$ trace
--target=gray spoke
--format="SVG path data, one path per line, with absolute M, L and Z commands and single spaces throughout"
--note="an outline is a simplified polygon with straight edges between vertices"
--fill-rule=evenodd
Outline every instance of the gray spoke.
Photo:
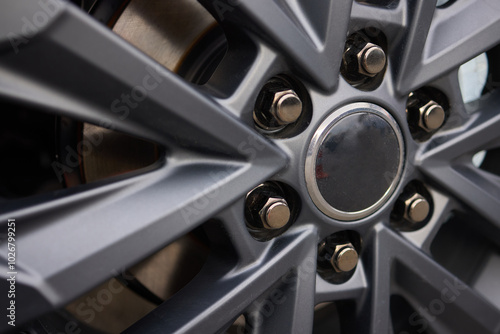
M 497 6 L 488 1 L 463 0 L 443 9 L 437 9 L 432 16 L 432 8 L 434 1 L 409 1 L 408 4 L 417 3 L 421 5 L 415 7 L 415 13 L 410 30 L 404 42 L 409 41 L 405 47 L 405 55 L 402 59 L 401 68 L 397 81 L 397 89 L 402 93 L 407 93 L 458 67 L 472 58 L 494 46 L 500 41 L 500 18 Z
M 21 303 L 26 298 L 37 307 L 33 309 L 34 314 L 24 313 L 18 317 L 20 322 L 29 317 L 48 311 L 47 307 L 59 307 L 121 270 L 133 264 L 191 230 L 237 198 L 244 195 L 249 187 L 259 182 L 265 170 L 225 161 L 219 164 L 172 164 L 150 173 L 104 186 L 85 185 L 80 192 L 77 188 L 69 189 L 56 199 L 51 194 L 27 200 L 21 204 L 14 202 L 15 207 L 2 214 L 3 221 L 13 217 L 19 222 L 16 241 L 17 247 L 23 250 L 23 256 L 18 258 L 18 266 L 24 271 L 18 276 L 19 292 L 18 299 Z M 40 199 L 38 204 L 32 203 Z
M 478 102 L 478 111 L 472 114 L 469 120 L 461 127 L 453 131 L 446 132 L 430 141 L 417 157 L 417 161 L 423 171 L 449 191 L 477 211 L 487 219 L 499 226 L 498 208 L 500 204 L 500 178 L 476 168 L 472 165 L 472 155 L 479 151 L 497 146 L 500 142 L 500 134 L 497 130 L 500 126 L 500 97 L 496 94 L 483 99 Z
M 284 290 L 291 288 L 294 284 L 303 285 L 298 290 L 298 296 L 307 298 L 305 305 L 296 307 L 307 311 L 311 318 L 308 324 L 312 322 L 313 292 L 315 268 L 315 254 L 311 254 L 315 240 L 315 231 L 310 229 L 300 229 L 274 241 L 258 261 L 240 271 L 226 273 L 231 269 L 230 265 L 215 258 L 205 266 L 203 271 L 184 289 L 128 329 L 125 333 L 146 333 L 155 332 L 155 328 L 161 328 L 164 333 L 198 333 L 202 332 L 215 333 L 247 309 L 254 309 L 260 304 L 253 300 L 270 288 L 268 301 L 271 305 L 265 314 L 258 314 L 259 317 L 269 317 L 278 316 L 282 308 L 290 308 L 290 300 L 283 300 L 286 295 Z M 296 278 L 289 274 L 290 270 L 306 273 L 305 278 L 301 276 Z M 253 324 L 253 328 L 262 326 L 263 318 Z M 313 266 L 303 265 L 312 259 Z M 204 302 L 192 302 L 200 299 Z
M 423 161 L 427 160 L 436 161 L 454 160 L 466 154 L 472 155 L 483 149 L 488 149 L 498 145 L 500 142 L 500 134 L 498 131 L 500 124 L 500 94 L 490 94 L 477 101 L 474 105 L 475 110 L 471 111 L 472 114 L 468 120 L 461 120 L 462 126 L 453 131 L 445 132 L 441 135 L 437 135 L 429 142 L 421 155 L 417 159 Z
M 397 259 L 395 279 L 395 284 L 399 287 L 398 292 L 408 299 L 413 305 L 418 305 L 419 310 L 427 320 L 433 329 L 444 327 L 451 333 L 459 332 L 497 333 L 500 328 L 500 311 L 487 302 L 484 298 L 444 269 L 429 257 L 390 230 L 386 230 L 380 234 L 382 243 L 390 244 Z M 409 320 L 415 322 L 415 318 Z
M 369 333 L 387 333 L 392 332 L 390 320 L 390 275 L 394 254 L 388 246 L 384 239 L 384 233 L 385 229 L 380 224 L 375 227 L 370 241 L 365 250 L 366 255 L 363 260 L 366 262 L 370 261 L 371 266 L 366 274 L 370 283 L 370 288 L 367 292 L 363 305 L 360 312 L 360 320 L 356 327 L 360 332 Z
M 348 0 L 337 1 L 329 0 L 320 3 L 307 1 L 287 2 L 281 2 L 262 0 L 255 0 L 233 1 L 227 0 L 221 1 L 199 0 L 207 8 L 222 25 L 233 27 L 235 24 L 251 34 L 256 34 L 271 45 L 276 47 L 291 59 L 305 76 L 325 90 L 332 90 L 337 85 L 342 52 L 351 10 L 352 1 Z
M 446 190 L 450 192 L 496 226 L 500 228 L 500 218 L 498 214 L 500 205 L 500 177 L 485 172 L 476 168 L 470 163 L 466 165 L 450 167 L 442 166 L 434 166 L 426 171 L 435 181 L 440 183 Z
M 169 153 L 165 166 L 147 174 L 110 184 L 97 183 L 25 200 L 10 202 L 3 206 L 2 217 L 15 218 L 22 223 L 16 245 L 23 250 L 23 257 L 19 259 L 19 303 L 34 305 L 18 317 L 20 323 L 66 303 L 108 278 L 188 232 L 283 167 L 287 157 L 255 132 L 243 125 L 211 97 L 155 63 L 79 10 L 68 4 L 60 5 L 60 14 L 50 18 L 50 29 L 41 30 L 17 50 L 3 48 L 0 52 L 0 96 L 51 112 L 126 132 L 173 148 Z M 31 5 L 28 0 L 11 6 L 9 15 L 20 20 L 2 21 L 2 31 L 12 31 Z M 146 93 L 131 105 L 121 99 L 125 93 L 130 98 L 141 89 Z M 114 101 L 128 107 L 118 112 Z M 214 152 L 223 159 L 209 157 L 209 152 Z M 7 263 L 2 253 L 2 268 Z M 206 155 L 193 153 L 202 149 Z
M 402 50 L 402 55 L 393 58 L 393 66 L 396 74 L 396 87 L 399 92 L 403 94 L 409 93 L 413 89 L 407 87 L 411 85 L 407 81 L 414 79 L 409 77 L 420 65 L 425 45 L 435 9 L 435 0 L 418 0 L 414 1 L 406 1 L 406 15 L 408 20 L 407 29 L 404 36 L 400 41 L 400 45 L 396 47 Z
M 251 305 L 247 312 L 248 322 L 254 333 L 276 333 L 280 332 L 291 333 L 307 333 L 311 332 L 313 325 L 313 315 L 315 303 L 316 256 L 314 247 L 311 247 L 303 253 L 308 253 L 304 258 L 301 255 L 299 264 L 294 268 L 290 270 L 262 296 Z M 259 316 L 263 318 L 262 325 L 257 322 Z
M 210 96 L 200 88 L 194 86 L 159 65 L 103 26 L 69 4 L 62 7 L 60 16 L 52 18 L 51 28 L 40 32 L 16 51 L 7 47 L 0 52 L 0 68 L 3 74 L 0 80 L 0 96 L 52 112 L 118 130 L 168 146 L 178 145 L 221 154 L 242 155 L 237 145 L 242 143 L 252 134 Z M 20 4 L 10 15 L 22 17 L 24 12 Z

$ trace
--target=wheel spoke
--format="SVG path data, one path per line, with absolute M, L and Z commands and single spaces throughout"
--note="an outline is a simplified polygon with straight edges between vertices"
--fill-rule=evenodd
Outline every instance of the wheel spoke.
M 500 219 L 498 215 L 498 209 L 500 206 L 500 177 L 488 173 L 478 169 L 471 164 L 452 167 L 434 167 L 426 171 L 433 178 L 454 195 L 496 226 L 500 228 Z
M 263 295 L 258 300 L 254 301 L 247 312 L 249 321 L 249 327 L 253 329 L 255 333 L 277 333 L 281 331 L 288 333 L 307 333 L 311 332 L 313 325 L 313 315 L 315 303 L 315 296 L 316 256 L 313 246 L 308 251 L 308 255 L 294 268 L 287 273 Z M 262 325 L 257 322 L 259 316 L 263 318 Z
M 446 332 L 475 332 L 496 333 L 500 328 L 500 311 L 487 302 L 484 298 L 444 269 L 429 257 L 397 235 L 386 229 L 380 236 L 387 245 L 391 244 L 394 249 L 394 253 L 397 259 L 395 275 L 395 284 L 399 287 L 398 292 L 408 299 L 412 304 L 418 306 L 419 311 L 428 324 L 435 329 L 445 325 Z M 410 317 L 409 321 L 416 322 L 414 317 Z
M 406 1 L 406 17 L 408 21 L 407 28 L 403 38 L 401 38 L 400 43 L 396 48 L 403 50 L 401 54 L 391 58 L 396 75 L 395 81 L 397 90 L 403 94 L 408 94 L 411 89 L 407 87 L 411 85 L 407 81 L 412 80 L 408 77 L 420 64 L 424 49 L 425 43 L 431 24 L 435 8 L 435 1 L 421 0 L 416 1 Z
M 449 191 L 481 214 L 487 219 L 499 226 L 498 208 L 500 204 L 500 181 L 499 177 L 476 168 L 472 164 L 472 156 L 480 150 L 498 146 L 500 142 L 500 134 L 497 130 L 500 126 L 500 98 L 496 93 L 478 102 L 478 109 L 464 125 L 457 130 L 435 137 L 416 158 L 422 170 Z
M 435 162 L 440 161 L 452 161 L 464 155 L 472 155 L 481 150 L 493 147 L 499 145 L 500 135 L 498 129 L 500 125 L 500 94 L 491 94 L 483 98 L 476 103 L 476 109 L 462 127 L 435 137 L 426 146 L 422 154 L 416 159 L 424 162 L 431 161 Z
M 23 221 L 17 242 L 24 255 L 18 264 L 23 271 L 18 278 L 20 289 L 19 300 L 34 306 L 18 318 L 21 322 L 63 305 L 114 274 L 159 249 L 204 221 L 284 166 L 287 157 L 257 134 L 243 125 L 211 97 L 155 63 L 105 28 L 69 4 L 59 5 L 59 14 L 51 18 L 49 28 L 41 31 L 18 50 L 4 49 L 0 52 L 0 67 L 4 75 L 0 81 L 0 96 L 80 120 L 102 125 L 106 124 L 115 129 L 168 146 L 171 150 L 167 164 L 154 172 L 109 184 L 97 183 L 4 205 L 2 216 Z M 139 101 L 132 101 L 125 113 L 117 113 L 112 104 L 125 94 L 132 96 L 139 86 L 146 92 Z M 26 6 L 19 2 L 8 14 L 14 17 L 26 15 Z M 203 149 L 204 155 L 194 153 Z M 207 156 L 213 151 L 215 158 Z
M 216 260 L 206 265 L 201 273 L 184 289 L 128 329 L 126 333 L 164 332 L 173 333 L 180 332 L 184 333 L 217 332 L 251 306 L 258 306 L 258 302 L 251 305 L 255 298 L 263 293 L 271 287 L 275 286 L 276 290 L 271 289 L 268 299 L 273 305 L 273 313 L 267 317 L 278 316 L 281 308 L 288 308 L 288 300 L 284 303 L 284 290 L 278 297 L 276 282 L 280 282 L 286 285 L 301 284 L 306 285 L 297 289 L 299 296 L 308 298 L 304 305 L 299 307 L 309 314 L 311 318 L 307 324 L 312 324 L 312 315 L 314 287 L 314 279 L 303 280 L 287 274 L 291 269 L 304 267 L 301 272 L 311 271 L 307 277 L 314 277 L 316 269 L 302 264 L 311 259 L 315 264 L 315 254 L 311 253 L 315 239 L 315 231 L 310 229 L 302 229 L 277 240 L 272 245 L 255 264 L 240 271 L 227 274 L 232 268 L 226 263 Z M 263 319 L 258 323 L 253 323 L 254 327 L 261 325 Z M 192 302 L 200 299 L 203 302 Z
M 325 90 L 333 90 L 338 81 L 338 73 L 352 4 L 351 0 L 334 1 L 330 0 L 319 3 L 301 0 L 297 1 L 274 1 L 270 2 L 265 0 L 237 1 L 224 0 L 217 1 L 199 0 L 214 16 L 223 25 L 238 25 L 251 34 L 256 34 L 271 45 L 277 48 L 290 58 L 306 77 Z
M 171 163 L 156 171 L 102 187 L 91 185 L 82 186 L 82 191 L 68 189 L 56 198 L 49 194 L 41 197 L 41 202 L 33 205 L 31 199 L 24 202 L 14 202 L 13 208 L 2 215 L 4 221 L 13 217 L 26 226 L 18 231 L 17 245 L 24 255 L 18 262 L 24 272 L 17 281 L 25 290 L 32 289 L 38 290 L 37 298 L 31 292 L 18 298 L 28 297 L 31 304 L 40 304 L 35 314 L 23 313 L 19 320 L 47 311 L 48 305 L 59 307 L 113 275 L 113 270 L 119 270 L 131 265 L 186 233 L 236 199 L 245 195 L 250 188 L 272 174 L 273 170 L 262 166 L 238 163 L 225 160 L 218 163 Z
M 362 305 L 359 318 L 355 326 L 358 331 L 365 333 L 387 333 L 392 332 L 390 320 L 390 277 L 391 267 L 394 255 L 391 251 L 384 239 L 384 231 L 386 230 L 379 225 L 374 230 L 370 241 L 365 250 L 365 254 L 363 261 L 370 264 L 367 271 L 367 278 L 370 283 L 370 287 Z
M 18 278 L 21 293 L 18 299 L 28 298 L 31 305 L 38 305 L 18 318 L 21 322 L 47 311 L 52 307 L 59 307 L 111 276 L 115 271 L 131 265 L 186 233 L 237 199 L 242 197 L 254 186 L 276 172 L 285 162 L 277 151 L 263 141 L 261 148 L 252 152 L 254 161 L 245 163 L 226 159 L 220 160 L 191 154 L 186 158 L 182 152 L 171 157 L 164 167 L 144 175 L 102 186 L 101 182 L 64 190 L 57 195 L 49 194 L 26 200 L 12 202 L 3 207 L 2 222 L 14 217 L 26 227 L 18 231 L 17 245 L 24 255 L 18 262 L 23 271 Z M 254 137 L 254 144 L 263 140 Z M 262 152 L 269 157 L 260 158 Z
M 402 59 L 400 73 L 397 80 L 398 91 L 405 94 L 421 86 L 458 67 L 472 58 L 496 45 L 500 40 L 500 20 L 498 8 L 487 1 L 463 0 L 443 9 L 436 9 L 434 15 L 431 15 L 434 1 L 427 1 L 415 2 L 415 9 L 410 30 L 405 39 L 405 55 Z
M 221 154 L 241 155 L 237 146 L 246 140 L 251 133 L 201 88 L 195 87 L 161 66 L 71 5 L 65 5 L 60 16 L 53 18 L 50 28 L 41 32 L 15 53 L 12 49 L 4 49 L 0 56 L 0 67 L 4 73 L 0 82 L 0 96 L 24 103 L 76 119 L 115 129 L 168 146 L 178 145 Z M 23 16 L 22 11 L 9 14 Z

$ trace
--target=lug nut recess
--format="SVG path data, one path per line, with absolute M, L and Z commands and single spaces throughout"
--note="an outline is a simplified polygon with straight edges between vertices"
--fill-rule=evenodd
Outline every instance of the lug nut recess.
M 410 131 L 414 139 L 418 141 L 426 141 L 444 125 L 448 116 L 448 103 L 446 98 L 443 93 L 433 88 L 427 87 L 418 90 L 409 94 L 406 111 Z
M 397 200 L 391 215 L 391 224 L 396 228 L 403 231 L 412 231 L 423 227 L 430 220 L 433 208 L 432 197 L 426 187 L 419 181 L 411 181 L 404 189 L 403 192 Z
M 383 71 L 385 67 L 386 63 L 386 56 L 384 50 L 379 46 L 372 43 L 366 43 L 360 51 L 356 54 L 358 61 L 358 73 L 372 77 Z
M 374 90 L 382 81 L 387 65 L 386 45 L 387 45 L 386 39 L 383 33 L 376 29 L 370 29 L 370 31 L 366 30 L 361 30 L 349 35 L 346 41 L 341 68 L 341 73 L 345 80 L 353 86 L 361 90 L 366 91 Z
M 330 262 L 335 271 L 340 272 L 348 272 L 352 270 L 356 267 L 358 260 L 358 254 L 354 247 L 351 243 L 336 245 L 334 253 L 331 258 Z
M 281 234 L 293 223 L 300 210 L 300 203 L 298 194 L 290 187 L 282 183 L 273 181 L 268 181 L 254 188 L 247 194 L 245 202 L 245 216 L 246 224 L 252 236 L 261 241 L 268 240 Z
M 283 129 L 287 125 L 294 123 L 299 120 L 303 112 L 303 103 L 300 97 L 289 83 L 284 80 L 278 78 L 274 78 L 265 85 L 258 96 L 253 115 L 254 120 L 257 126 L 264 130 L 271 131 L 275 131 Z
M 359 260 L 359 256 L 361 249 L 361 240 L 358 233 L 353 231 L 342 231 L 333 234 L 325 238 L 318 246 L 318 262 L 317 264 L 318 272 L 323 279 L 335 284 L 340 284 L 345 282 L 352 277 Z
M 422 195 L 418 193 L 414 193 L 410 198 L 405 201 L 405 205 L 404 218 L 408 221 L 413 224 L 421 223 L 428 217 L 430 210 L 430 206 L 428 201 Z
M 288 204 L 284 198 L 278 197 L 270 197 L 267 201 L 259 211 L 259 213 L 263 227 L 267 229 L 278 229 L 284 227 L 288 222 L 290 218 L 290 210 Z

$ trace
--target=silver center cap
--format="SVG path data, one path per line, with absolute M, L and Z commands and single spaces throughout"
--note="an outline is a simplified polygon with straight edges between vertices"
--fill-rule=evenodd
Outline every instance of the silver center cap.
M 397 123 L 387 111 L 377 105 L 366 103 L 355 103 L 343 107 L 332 113 L 318 128 L 311 141 L 307 154 L 305 168 L 305 175 L 308 191 L 315 205 L 325 214 L 332 218 L 344 221 L 349 221 L 361 219 L 377 211 L 388 199 L 393 193 L 398 184 L 403 169 L 404 153 L 403 137 Z

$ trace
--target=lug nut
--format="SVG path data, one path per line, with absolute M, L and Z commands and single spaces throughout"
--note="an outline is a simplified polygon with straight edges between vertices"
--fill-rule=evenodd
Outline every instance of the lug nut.
M 275 94 L 271 112 L 275 117 L 279 124 L 290 124 L 298 120 L 302 112 L 302 103 L 300 99 L 296 93 L 292 90 L 289 90 L 281 92 Z
M 354 275 L 359 259 L 359 254 L 361 251 L 362 240 L 357 232 L 347 230 L 334 233 L 327 236 L 318 244 L 317 267 L 318 274 L 325 280 L 334 284 L 341 284 L 346 282 Z
M 294 223 L 295 219 L 300 211 L 301 204 L 297 193 L 293 188 L 282 182 L 269 180 L 257 186 L 248 192 L 246 196 L 244 209 L 245 223 L 250 234 L 256 239 L 260 241 L 267 241 L 278 236 L 283 233 Z
M 259 212 L 260 217 L 263 225 L 266 229 L 278 229 L 284 227 L 288 222 L 290 218 L 290 210 L 287 203 L 285 199 L 278 197 L 270 197 Z
M 373 76 L 381 72 L 385 68 L 386 62 L 386 57 L 385 53 L 382 48 L 372 43 L 367 43 L 357 55 L 358 60 L 360 67 L 360 73 L 366 75 Z
M 298 94 L 285 83 L 277 79 L 273 79 L 265 85 L 258 97 L 255 107 L 253 117 L 258 126 L 266 130 L 278 130 L 289 124 L 296 122 L 302 114 L 303 110 L 303 104 Z
M 354 247 L 350 242 L 346 244 L 342 244 L 336 246 L 333 256 L 331 258 L 330 262 L 334 269 L 338 272 L 348 272 L 352 270 L 356 267 L 358 260 L 358 254 Z
M 430 205 L 428 201 L 421 195 L 416 193 L 405 201 L 405 209 L 404 218 L 412 223 L 419 223 L 424 221 L 428 216 L 430 212 Z
M 445 120 L 445 112 L 442 106 L 436 102 L 431 100 L 425 105 L 418 109 L 420 113 L 419 125 L 421 128 L 428 132 L 434 131 L 440 128 L 443 124 Z
M 373 27 L 362 29 L 352 33 L 347 38 L 345 42 L 340 71 L 343 78 L 352 86 L 362 91 L 374 91 L 382 82 L 388 60 L 386 53 L 387 40 L 383 32 Z

